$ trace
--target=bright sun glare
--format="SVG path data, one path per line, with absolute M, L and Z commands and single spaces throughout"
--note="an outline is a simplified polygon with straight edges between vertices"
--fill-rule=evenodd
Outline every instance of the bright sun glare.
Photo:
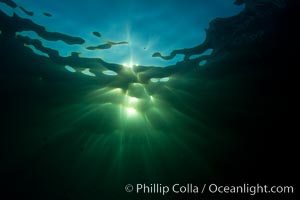
M 135 65 L 135 67 L 140 66 L 138 64 L 131 61 L 127 63 L 123 63 L 122 66 L 128 68 L 133 68 Z
M 126 108 L 126 111 L 128 116 L 132 116 L 136 115 L 137 111 L 137 110 L 131 107 L 127 107 L 129 108 Z

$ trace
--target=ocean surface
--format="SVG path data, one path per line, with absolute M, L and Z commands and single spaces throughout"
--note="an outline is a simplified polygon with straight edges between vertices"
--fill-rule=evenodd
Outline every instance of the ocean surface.
M 38 24 L 46 27 L 47 31 L 64 33 L 68 35 L 80 37 L 85 40 L 85 44 L 75 45 L 69 45 L 59 41 L 50 41 L 38 35 L 35 31 L 29 30 L 20 31 L 18 34 L 40 40 L 44 46 L 57 50 L 61 56 L 68 56 L 72 51 L 80 52 L 82 56 L 87 57 L 100 58 L 107 62 L 121 64 L 135 64 L 147 66 L 168 66 L 182 60 L 182 56 L 178 56 L 171 60 L 165 61 L 158 58 L 153 58 L 152 54 L 156 52 L 167 54 L 176 49 L 188 48 L 198 45 L 204 41 L 205 37 L 205 30 L 211 20 L 217 17 L 227 17 L 236 14 L 242 10 L 243 6 L 236 6 L 229 1 L 225 2 L 221 0 L 207 1 L 196 1 L 192 0 L 186 1 L 181 0 L 176 2 L 168 0 L 160 1 L 119 0 L 105 1 L 90 0 L 84 3 L 80 1 L 73 1 L 69 0 L 61 2 L 45 1 L 37 2 L 33 0 L 26 1 L 18 0 L 15 3 L 33 14 L 29 15 L 20 8 L 12 8 L 3 3 L 0 3 L 1 9 L 11 16 L 14 13 L 23 18 L 29 19 Z M 109 48 L 89 50 L 85 47 L 104 45 L 109 41 L 114 42 L 126 42 Z M 92 34 L 94 32 L 100 33 L 100 37 Z M 45 12 L 51 14 L 51 17 L 44 15 Z

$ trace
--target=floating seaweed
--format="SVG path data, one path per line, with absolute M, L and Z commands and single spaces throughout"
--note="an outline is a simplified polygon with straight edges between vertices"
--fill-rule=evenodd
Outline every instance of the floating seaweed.
M 34 14 L 34 12 L 29 11 L 24 8 L 21 6 L 18 7 L 23 11 L 23 12 L 29 16 L 33 16 Z
M 125 41 L 119 42 L 114 42 L 108 41 L 104 44 L 102 44 L 95 46 L 90 46 L 85 49 L 91 50 L 95 50 L 108 49 L 115 45 L 127 44 L 129 43 Z
M 43 15 L 48 17 L 52 17 L 53 15 L 52 14 L 47 12 L 43 12 Z
M 97 37 L 101 38 L 102 37 L 101 33 L 94 31 L 92 34 Z

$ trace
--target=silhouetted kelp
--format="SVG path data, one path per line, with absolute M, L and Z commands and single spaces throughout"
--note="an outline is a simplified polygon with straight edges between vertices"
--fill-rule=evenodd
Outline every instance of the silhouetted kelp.
M 140 73 L 139 77 L 142 82 L 148 82 L 154 76 L 160 78 L 178 73 L 184 73 L 198 69 L 204 62 L 206 66 L 210 63 L 215 63 L 228 58 L 227 52 L 234 51 L 247 43 L 261 41 L 264 39 L 266 32 L 265 22 L 276 10 L 280 9 L 278 1 L 262 1 L 235 1 L 236 4 L 246 3 L 246 9 L 238 15 L 226 19 L 218 18 L 209 23 L 209 27 L 206 31 L 206 38 L 204 42 L 196 47 L 190 48 L 180 49 L 172 51 L 170 55 L 164 56 L 157 52 L 151 56 L 167 60 L 173 59 L 178 54 L 184 55 L 184 61 L 179 62 L 175 65 L 164 67 L 155 67 L 157 68 L 139 66 L 138 68 L 134 67 L 135 72 Z M 68 44 L 84 44 L 84 39 L 63 34 L 46 31 L 45 27 L 35 24 L 30 20 L 21 18 L 14 14 L 13 17 L 8 17 L 1 10 L 0 16 L 4 23 L 1 28 L 4 33 L 12 35 L 19 31 L 35 31 L 38 35 L 47 40 L 52 41 L 61 40 Z M 117 74 L 123 66 L 111 65 L 100 59 L 84 58 L 78 56 L 79 54 L 74 53 L 70 56 L 65 58 L 59 56 L 58 52 L 48 48 L 44 48 L 40 42 L 19 36 L 18 38 L 32 45 L 37 49 L 48 54 L 52 60 L 61 64 L 71 65 L 75 67 L 83 67 L 86 62 L 91 63 L 96 63 L 89 66 L 91 68 L 97 67 L 97 64 L 105 65 L 109 70 L 116 70 Z M 90 46 L 85 48 L 89 50 L 94 50 L 109 49 L 114 45 L 127 44 L 127 42 L 115 42 L 107 41 L 107 43 L 96 46 Z M 13 1 L 7 0 L 1 1 L 12 7 L 18 6 Z M 202 55 L 207 49 L 213 49 L 212 55 Z M 101 38 L 101 33 L 94 31 L 93 35 Z M 285 1 L 280 1 L 281 8 Z M 195 55 L 201 56 L 190 59 Z M 252 29 L 255 23 L 256 28 Z M 255 8 L 255 12 L 251 11 Z M 269 10 L 264 10 L 265 7 Z
M 23 11 L 23 12 L 29 16 L 33 16 L 34 14 L 34 12 L 28 11 L 21 6 L 18 7 Z
M 115 45 L 126 44 L 127 44 L 129 43 L 124 41 L 120 42 L 114 42 L 108 41 L 104 44 L 101 44 L 97 46 L 91 46 L 86 48 L 86 49 L 91 50 L 97 50 L 104 49 L 108 49 Z
M 9 6 L 13 8 L 16 8 L 17 6 L 17 5 L 14 1 L 10 0 L 0 0 L 0 2 L 2 2 Z
M 95 36 L 100 38 L 101 37 L 102 37 L 101 33 L 100 33 L 96 31 L 95 30 L 92 34 Z
M 209 27 L 206 31 L 206 38 L 204 42 L 200 45 L 195 47 L 172 51 L 170 55 L 164 56 L 157 52 L 152 55 L 152 57 L 159 57 L 163 59 L 168 60 L 173 59 L 176 55 L 180 54 L 185 56 L 183 60 L 188 61 L 190 57 L 196 54 L 200 54 L 209 49 L 213 49 L 213 55 L 206 55 L 197 59 L 199 63 L 204 60 L 212 59 L 216 61 L 220 59 L 226 59 L 224 48 L 228 53 L 228 51 L 238 49 L 240 46 L 263 40 L 267 30 L 268 32 L 265 22 L 268 21 L 271 16 L 281 8 L 285 7 L 288 1 L 275 1 L 269 0 L 255 1 L 251 1 L 237 0 L 234 4 L 240 5 L 245 3 L 247 8 L 238 15 L 232 17 L 226 18 L 217 18 L 210 22 Z M 256 10 L 253 13 L 253 7 Z M 224 56 L 221 56 L 221 51 Z M 255 29 L 252 28 L 256 25 Z
M 53 15 L 52 14 L 47 12 L 43 12 L 43 15 L 48 17 L 52 17 Z
M 119 75 L 107 78 L 111 88 L 121 88 L 126 91 L 132 83 L 146 84 L 145 85 L 150 92 L 157 86 L 147 85 L 151 80 L 159 80 L 162 78 L 193 73 L 202 74 L 220 75 L 230 71 L 248 70 L 257 66 L 256 64 L 247 69 L 246 64 L 240 64 L 249 58 L 249 49 L 252 49 L 253 56 L 262 55 L 269 44 L 273 42 L 269 36 L 273 34 L 275 25 L 269 22 L 276 16 L 282 12 L 282 6 L 278 7 L 273 1 L 247 1 L 245 10 L 238 15 L 224 19 L 218 18 L 209 23 L 209 27 L 206 31 L 206 38 L 204 42 L 196 47 L 174 50 L 170 55 L 164 56 L 158 52 L 152 55 L 166 60 L 174 58 L 178 54 L 184 55 L 184 61 L 168 67 L 156 67 L 132 66 L 132 72 L 128 71 L 121 65 L 112 63 L 108 63 L 99 58 L 88 58 L 80 57 L 80 53 L 74 51 L 70 56 L 64 57 L 60 56 L 58 51 L 43 46 L 41 41 L 37 40 L 33 40 L 28 37 L 20 36 L 16 36 L 16 41 L 22 44 L 31 44 L 37 49 L 49 55 L 51 61 L 63 66 L 70 66 L 77 72 L 82 72 L 86 70 L 95 75 L 94 79 L 104 79 L 102 71 L 109 70 Z M 0 10 L 0 17 L 1 21 L 0 28 L 2 31 L 2 37 L 7 37 L 14 38 L 16 32 L 27 30 L 32 30 L 45 39 L 52 41 L 61 40 L 69 44 L 84 44 L 84 39 L 59 33 L 53 33 L 49 32 L 42 26 L 35 24 L 30 20 L 21 18 L 17 16 L 9 17 Z M 107 42 L 107 44 L 89 47 L 86 48 L 92 50 L 111 48 L 113 45 L 122 44 L 126 44 L 126 42 Z M 201 55 L 210 48 L 214 51 L 209 55 Z M 200 56 L 193 59 L 195 54 Z M 12 1 L 7 1 L 13 6 Z M 225 63 L 235 63 L 230 65 Z M 93 32 L 94 36 L 97 33 Z
M 82 38 L 78 37 L 73 37 L 65 34 L 54 32 L 48 32 L 45 27 L 36 24 L 30 20 L 28 19 L 24 19 L 15 14 L 11 17 L 7 16 L 6 14 L 1 11 L 0 12 L 0 18 L 4 20 L 1 24 L 3 31 L 5 29 L 6 29 L 5 33 L 7 34 L 14 35 L 16 32 L 30 30 L 30 31 L 34 31 L 41 37 L 47 40 L 52 41 L 56 41 L 60 40 L 68 44 L 82 44 L 85 42 Z M 7 26 L 7 28 L 5 28 L 2 26 Z

